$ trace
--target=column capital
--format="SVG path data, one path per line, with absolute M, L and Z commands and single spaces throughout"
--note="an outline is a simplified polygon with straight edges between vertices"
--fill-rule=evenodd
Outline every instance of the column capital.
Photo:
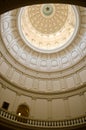
M 68 100 L 68 97 L 63 97 L 63 100 Z
M 47 101 L 50 102 L 52 101 L 52 98 L 48 98 Z

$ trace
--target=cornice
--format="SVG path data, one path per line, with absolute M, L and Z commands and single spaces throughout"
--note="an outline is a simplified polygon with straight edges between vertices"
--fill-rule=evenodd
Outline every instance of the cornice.
M 63 99 L 71 97 L 75 95 L 80 95 L 80 93 L 85 93 L 86 91 L 86 83 L 84 83 L 79 86 L 76 87 L 78 88 L 68 90 L 66 91 L 62 91 L 48 92 L 37 91 L 29 90 L 22 88 L 20 87 L 22 86 L 18 86 L 15 84 L 10 83 L 9 80 L 3 78 L 5 77 L 1 76 L 0 77 L 0 83 L 2 86 L 2 87 L 6 89 L 6 88 L 11 90 L 14 91 L 14 92 L 20 94 L 18 95 L 22 95 L 29 96 L 29 97 L 37 99 L 37 98 L 42 99 L 52 100 L 53 99 L 59 99 L 59 98 Z

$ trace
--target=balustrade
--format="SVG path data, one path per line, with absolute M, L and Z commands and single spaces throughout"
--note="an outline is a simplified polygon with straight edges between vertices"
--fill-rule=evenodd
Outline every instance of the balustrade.
M 69 119 L 65 120 L 67 119 L 64 120 L 50 121 L 41 120 L 31 119 L 25 117 L 19 116 L 15 114 L 13 114 L 9 112 L 4 110 L 5 109 L 0 109 L 0 117 L 3 118 L 13 121 L 20 123 L 19 122 L 24 123 L 24 125 L 27 124 L 30 126 L 43 127 L 71 127 L 83 124 L 86 124 L 86 115 L 73 119 Z

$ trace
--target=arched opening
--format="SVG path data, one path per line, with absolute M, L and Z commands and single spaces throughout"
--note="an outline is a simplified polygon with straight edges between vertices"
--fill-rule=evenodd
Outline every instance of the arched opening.
M 28 117 L 29 115 L 29 107 L 26 105 L 25 104 L 21 104 L 20 106 L 19 104 L 17 111 L 17 115 L 20 116 Z

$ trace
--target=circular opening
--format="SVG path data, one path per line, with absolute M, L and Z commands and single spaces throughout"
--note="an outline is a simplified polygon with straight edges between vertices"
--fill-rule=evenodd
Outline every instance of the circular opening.
M 45 4 L 47 5 L 43 5 L 42 10 L 42 12 L 44 16 L 48 16 L 52 15 L 52 14 L 54 10 L 53 5 L 49 4 Z

